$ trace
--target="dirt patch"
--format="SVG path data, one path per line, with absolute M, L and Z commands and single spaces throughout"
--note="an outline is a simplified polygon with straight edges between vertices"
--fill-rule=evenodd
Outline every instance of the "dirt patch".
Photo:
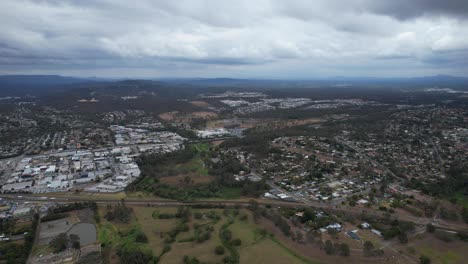
M 299 126 L 303 125 L 314 124 L 322 122 L 323 121 L 319 118 L 309 118 L 307 119 L 301 119 L 288 121 L 286 122 L 286 126 Z
M 178 113 L 180 112 L 177 111 L 173 111 L 175 112 L 168 112 L 157 115 L 160 116 L 158 117 L 165 121 L 171 121 L 175 120 Z
M 194 120 L 195 119 L 213 119 L 218 117 L 218 114 L 214 112 L 208 111 L 197 111 L 186 114 L 178 112 L 179 111 L 172 111 L 174 112 L 169 112 L 163 113 L 158 115 L 158 117 L 164 121 L 168 121 L 175 122 L 173 121 L 182 122 L 189 122 Z
M 217 118 L 218 116 L 218 114 L 214 112 L 204 111 L 200 111 L 198 112 L 193 112 L 188 116 L 191 118 L 199 118 L 208 119 Z
M 208 122 L 207 123 L 207 128 L 227 128 L 231 127 L 244 128 L 251 128 L 255 127 L 259 125 L 268 123 L 275 120 L 269 119 L 265 119 L 243 118 L 233 118 L 231 119 L 224 119 L 212 120 Z
M 226 140 L 215 140 L 217 141 L 212 141 L 211 144 L 215 146 L 218 146 L 224 142 Z
M 190 103 L 195 106 L 200 107 L 207 107 L 211 106 L 210 104 L 205 101 L 191 101 Z

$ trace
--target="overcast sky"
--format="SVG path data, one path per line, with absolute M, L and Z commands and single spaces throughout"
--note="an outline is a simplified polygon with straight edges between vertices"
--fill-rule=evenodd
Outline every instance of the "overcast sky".
M 168 1 L 144 0 L 0 0 L 0 74 L 57 74 L 77 76 L 122 77 L 220 77 L 255 78 L 308 79 L 333 76 L 355 76 L 398 77 L 446 74 L 468 76 L 468 0 L 462 0 L 277 0 L 226 0 L 198 1 L 172 0 Z

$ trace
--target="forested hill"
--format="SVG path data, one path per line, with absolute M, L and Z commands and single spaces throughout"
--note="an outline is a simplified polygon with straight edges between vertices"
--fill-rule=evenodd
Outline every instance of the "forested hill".
M 80 84 L 87 84 L 94 83 L 98 80 L 71 77 L 67 77 L 56 75 L 4 75 L 0 77 L 0 96 L 19 96 L 32 95 L 36 96 L 46 94 L 52 92 L 70 89 Z

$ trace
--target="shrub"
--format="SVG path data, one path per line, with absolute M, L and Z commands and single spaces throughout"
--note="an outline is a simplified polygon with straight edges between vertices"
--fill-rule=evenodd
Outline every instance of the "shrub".
M 138 250 L 134 250 L 130 251 L 126 250 L 121 250 L 120 252 L 119 250 L 120 263 L 125 264 L 145 264 L 150 263 L 150 262 L 153 258 L 153 257 L 150 253 L 146 253 Z
M 69 239 L 66 233 L 62 233 L 52 239 L 50 243 L 50 245 L 53 249 L 54 253 L 58 253 L 65 250 L 67 247 L 69 240 Z
M 401 232 L 398 236 L 399 241 L 403 244 L 409 243 L 408 242 L 408 238 L 405 232 Z
M 331 255 L 334 254 L 335 250 L 335 248 L 333 244 L 330 240 L 327 240 L 325 243 L 324 248 L 327 255 Z
M 350 254 L 350 250 L 349 245 L 345 243 L 341 243 L 340 245 L 339 243 L 339 252 L 341 256 L 349 256 Z
M 419 259 L 420 259 L 420 264 L 430 264 L 431 262 L 430 258 L 426 256 L 422 255 L 421 255 Z
M 240 246 L 241 244 L 241 240 L 239 239 L 235 239 L 232 241 L 232 245 L 236 246 Z
M 427 223 L 426 230 L 426 231 L 430 233 L 434 233 L 435 232 L 435 228 L 430 222 L 428 225 Z
M 162 255 L 170 251 L 171 249 L 171 245 L 169 244 L 165 244 L 162 251 L 161 255 Z
M 231 231 L 230 231 L 226 229 L 227 230 L 223 230 L 221 234 L 222 238 L 227 241 L 231 240 L 232 236 L 232 235 Z
M 217 246 L 215 249 L 215 254 L 218 255 L 223 255 L 225 253 L 225 249 L 224 247 L 220 245 L 221 246 Z
M 77 249 L 77 250 L 81 248 L 80 239 L 79 241 L 80 237 L 78 235 L 72 234 L 68 237 L 70 238 L 70 242 L 71 246 L 73 249 Z
M 146 243 L 148 242 L 148 238 L 147 237 L 141 230 L 137 230 L 136 233 L 135 237 L 135 241 L 141 243 Z
M 447 242 L 452 242 L 455 238 L 453 234 L 446 232 L 438 230 L 434 232 L 435 237 L 443 241 L 449 243 Z

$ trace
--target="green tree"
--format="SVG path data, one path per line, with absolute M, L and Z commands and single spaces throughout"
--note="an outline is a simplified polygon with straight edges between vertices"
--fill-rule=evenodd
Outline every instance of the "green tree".
M 409 243 L 408 242 L 408 238 L 406 232 L 401 232 L 398 236 L 399 241 L 403 244 Z
M 80 241 L 80 237 L 78 235 L 72 234 L 68 237 L 70 238 L 70 243 L 72 248 L 75 249 L 79 250 L 81 247 Z
M 372 242 L 370 241 L 365 241 L 363 247 L 363 251 L 366 256 L 367 256 L 371 255 L 373 250 L 374 250 L 374 246 Z
M 330 240 L 327 240 L 325 243 L 324 247 L 326 254 L 331 255 L 333 255 L 335 251 L 335 248 L 333 244 Z
M 433 226 L 430 222 L 428 225 L 427 223 L 426 230 L 426 231 L 430 233 L 434 233 L 435 231 L 435 229 L 434 224 Z
M 235 239 L 232 241 L 232 245 L 236 246 L 240 246 L 241 244 L 241 240 L 239 239 Z
M 339 246 L 340 255 L 345 256 L 349 256 L 350 254 L 350 249 L 349 245 L 345 243 L 341 243 Z
M 422 255 L 421 255 L 419 259 L 420 259 L 420 264 L 429 264 L 431 263 L 431 259 L 429 257 Z
M 225 252 L 225 248 L 222 246 L 220 245 L 216 247 L 215 250 L 215 254 L 218 255 L 223 255 Z
M 52 239 L 50 243 L 50 244 L 53 249 L 54 253 L 58 253 L 66 249 L 69 241 L 68 237 L 66 233 L 62 233 Z

